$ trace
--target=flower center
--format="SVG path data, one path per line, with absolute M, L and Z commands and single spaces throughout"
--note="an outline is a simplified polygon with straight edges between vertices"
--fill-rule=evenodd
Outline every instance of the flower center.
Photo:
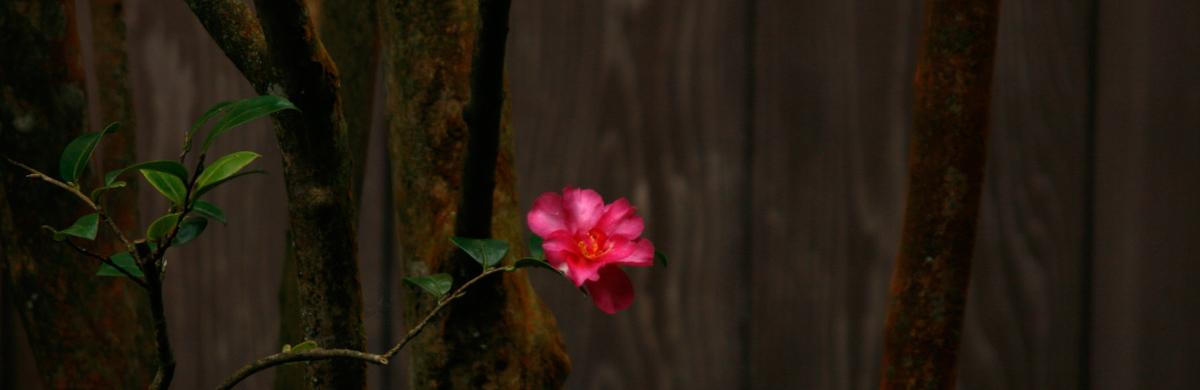
M 582 255 L 586 258 L 593 259 L 602 255 L 608 251 L 612 245 L 607 240 L 607 235 L 602 231 L 593 227 L 585 237 L 578 242 L 578 246 Z

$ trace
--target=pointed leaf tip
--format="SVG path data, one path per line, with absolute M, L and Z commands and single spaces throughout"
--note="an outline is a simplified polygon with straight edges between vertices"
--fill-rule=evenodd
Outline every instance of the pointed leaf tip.
M 457 246 L 463 250 L 486 270 L 500 263 L 506 255 L 509 248 L 509 244 L 503 240 L 493 239 L 476 239 L 460 237 L 450 237 L 451 241 Z
M 101 131 L 85 134 L 78 137 L 69 143 L 64 150 L 60 160 L 60 176 L 65 182 L 72 183 L 76 183 L 86 167 L 95 148 L 102 136 L 117 130 L 120 126 L 120 122 L 114 122 Z
M 453 283 L 453 279 L 451 275 L 444 273 L 438 274 L 430 275 L 425 277 L 413 278 L 404 278 L 403 281 L 407 284 L 424 289 L 439 299 L 449 292 Z
M 73 225 L 60 231 L 55 232 L 53 238 L 57 241 L 63 241 L 69 236 L 73 236 L 83 238 L 90 240 L 94 240 L 97 234 L 99 217 L 97 213 L 91 213 L 83 216 L 76 220 Z

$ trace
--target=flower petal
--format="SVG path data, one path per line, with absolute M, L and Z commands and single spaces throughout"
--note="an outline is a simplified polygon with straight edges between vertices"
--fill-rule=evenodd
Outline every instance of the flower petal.
M 586 286 L 591 297 L 598 308 L 609 314 L 613 314 L 630 306 L 634 298 L 634 291 L 632 283 L 627 274 L 615 265 L 604 266 L 599 271 L 599 279 L 595 281 L 588 281 Z
M 597 223 L 596 227 L 604 231 L 610 236 L 617 235 L 622 235 L 632 239 L 637 238 L 644 231 L 644 222 L 642 218 L 635 213 L 636 208 L 631 206 L 627 199 L 621 198 L 611 204 L 607 205 L 602 216 Z
M 654 244 L 649 240 L 644 238 L 640 238 L 632 241 L 629 245 L 636 248 L 631 251 L 629 255 L 623 258 L 607 261 L 608 264 L 617 264 L 633 266 L 649 266 L 653 265 L 655 249 Z
M 566 230 L 566 225 L 564 220 L 563 197 L 554 192 L 547 192 L 538 197 L 534 202 L 532 209 L 527 215 L 527 221 L 532 231 L 536 234 L 544 238 L 557 231 Z
M 563 189 L 563 204 L 564 215 L 563 219 L 567 230 L 575 234 L 584 234 L 596 225 L 604 211 L 604 205 L 601 196 L 591 189 L 574 189 L 569 186 Z
M 624 236 L 608 236 L 609 248 L 601 255 L 591 260 L 606 264 L 621 260 L 626 258 L 633 254 L 639 248 L 635 242 Z

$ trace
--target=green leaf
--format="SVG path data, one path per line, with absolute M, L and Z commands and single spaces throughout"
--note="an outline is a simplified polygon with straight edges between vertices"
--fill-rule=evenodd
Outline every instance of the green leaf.
M 223 224 L 227 224 L 226 218 L 223 211 L 210 202 L 197 200 L 193 205 L 193 211 L 201 215 L 218 221 Z
M 66 239 L 68 235 L 83 238 L 90 240 L 94 240 L 97 233 L 99 216 L 96 212 L 81 217 L 75 221 L 73 225 L 65 229 L 55 232 L 53 238 L 57 241 L 62 241 Z
M 529 249 L 532 257 L 538 259 L 545 259 L 545 255 L 543 246 L 544 240 L 543 238 L 536 234 L 531 234 L 529 240 Z
M 509 244 L 505 241 L 494 239 L 475 239 L 460 237 L 450 237 L 451 241 L 482 265 L 485 270 L 499 263 L 505 256 L 509 248 Z
M 236 99 L 218 103 L 205 112 L 194 124 L 190 130 L 186 133 L 183 149 L 185 152 L 191 150 L 192 139 L 197 130 L 204 124 L 223 111 L 231 106 L 244 100 L 245 99 Z
M 203 217 L 189 216 L 184 219 L 180 224 L 179 229 L 172 243 L 173 246 L 180 246 L 197 238 L 205 229 L 208 223 L 208 219 Z
M 308 340 L 294 346 L 289 350 L 294 351 L 300 351 L 312 349 L 317 349 L 318 347 L 314 340 Z
M 232 105 L 228 113 L 216 122 L 210 131 L 201 149 L 201 153 L 205 153 L 215 138 L 225 131 L 254 119 L 287 109 L 299 110 L 289 101 L 281 97 L 268 95 L 238 101 Z
M 290 344 L 286 344 L 282 347 L 281 352 L 281 353 L 285 353 L 290 351 L 292 347 Z
M 186 182 L 188 179 L 188 171 L 183 165 L 175 161 L 163 160 L 157 160 L 138 163 L 125 168 L 113 171 L 108 173 L 105 178 L 105 186 L 111 185 L 117 177 L 125 172 L 136 169 L 155 171 L 169 174 L 180 179 L 181 182 Z
M 655 261 L 659 263 L 665 268 L 667 268 L 667 259 L 665 255 L 660 251 L 655 250 Z
M 182 205 L 186 191 L 184 183 L 176 176 L 158 171 L 150 170 L 141 170 L 141 172 L 150 184 L 166 197 L 176 204 Z
M 247 151 L 238 151 L 222 157 L 207 167 L 200 175 L 196 183 L 197 193 L 206 192 L 220 182 L 231 177 L 255 159 L 262 157 L 259 154 Z
M 118 181 L 109 184 L 103 187 L 98 188 L 92 191 L 90 196 L 93 202 L 98 203 L 101 195 L 109 190 L 116 188 L 121 188 L 126 186 L 126 182 L 122 181 Z
M 553 270 L 561 274 L 562 272 L 547 262 L 536 258 L 529 257 L 519 259 L 515 262 L 511 268 L 512 272 L 518 269 L 528 267 L 539 267 L 548 269 Z
M 114 122 L 101 131 L 83 135 L 70 142 L 64 150 L 60 160 L 60 175 L 65 182 L 73 183 L 78 181 L 102 135 L 112 132 L 120 127 L 119 122 Z
M 414 278 L 403 278 L 404 282 L 413 286 L 421 288 L 429 292 L 439 299 L 449 292 L 453 283 L 453 279 L 450 274 L 440 273 L 424 277 Z
M 127 271 L 134 276 L 140 277 L 144 276 L 143 272 L 138 268 L 134 259 L 129 252 L 122 252 L 110 257 L 113 263 L 119 267 Z M 96 274 L 98 276 L 125 276 L 125 274 L 107 264 L 102 264 Z
M 159 241 L 165 235 L 171 231 L 175 226 L 181 214 L 175 213 L 163 216 L 153 222 L 147 230 L 146 237 L 147 241 Z
M 198 199 L 204 194 L 210 190 L 215 188 L 228 181 L 244 176 L 254 174 L 259 174 L 270 175 L 266 170 L 259 169 L 249 171 L 241 172 L 220 180 L 216 181 L 205 187 L 199 188 L 193 195 L 192 199 Z

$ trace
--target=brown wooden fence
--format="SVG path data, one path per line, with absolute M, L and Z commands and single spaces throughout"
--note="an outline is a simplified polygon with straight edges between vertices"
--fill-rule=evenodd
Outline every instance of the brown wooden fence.
M 878 386 L 886 292 L 897 249 L 904 199 L 912 82 L 922 10 L 920 1 L 664 0 L 514 1 L 508 51 L 523 203 L 569 184 L 596 189 L 609 200 L 627 196 L 647 220 L 647 235 L 670 257 L 672 267 L 630 270 L 638 295 L 632 309 L 606 316 L 556 276 L 536 274 L 533 282 L 558 319 L 572 358 L 571 389 L 866 389 Z M 1006 0 L 1002 2 L 990 152 L 961 360 L 960 389 L 1200 389 L 1200 105 L 1200 1 Z M 212 196 L 230 215 L 230 226 L 215 226 L 172 260 L 167 309 L 179 364 L 176 389 L 209 388 L 247 361 L 278 349 L 277 294 L 283 257 L 285 207 L 279 157 L 269 125 L 262 123 L 226 136 L 217 148 L 226 151 L 249 149 L 266 155 L 258 164 L 276 175 L 233 184 Z M 126 0 L 141 159 L 170 158 L 190 121 L 217 101 L 251 96 L 253 92 L 180 1 Z M 375 121 L 360 231 L 370 350 L 382 351 L 403 333 L 397 267 L 404 248 L 392 248 L 381 116 Z M 5 314 L 0 321 L 0 389 L 33 389 L 40 385 L 12 309 L 24 297 L 5 297 Z M 405 388 L 405 367 L 372 368 L 372 388 Z M 260 373 L 243 388 L 268 389 L 272 375 Z M 166 204 L 144 201 L 147 219 Z M 147 185 L 142 199 L 156 198 Z

